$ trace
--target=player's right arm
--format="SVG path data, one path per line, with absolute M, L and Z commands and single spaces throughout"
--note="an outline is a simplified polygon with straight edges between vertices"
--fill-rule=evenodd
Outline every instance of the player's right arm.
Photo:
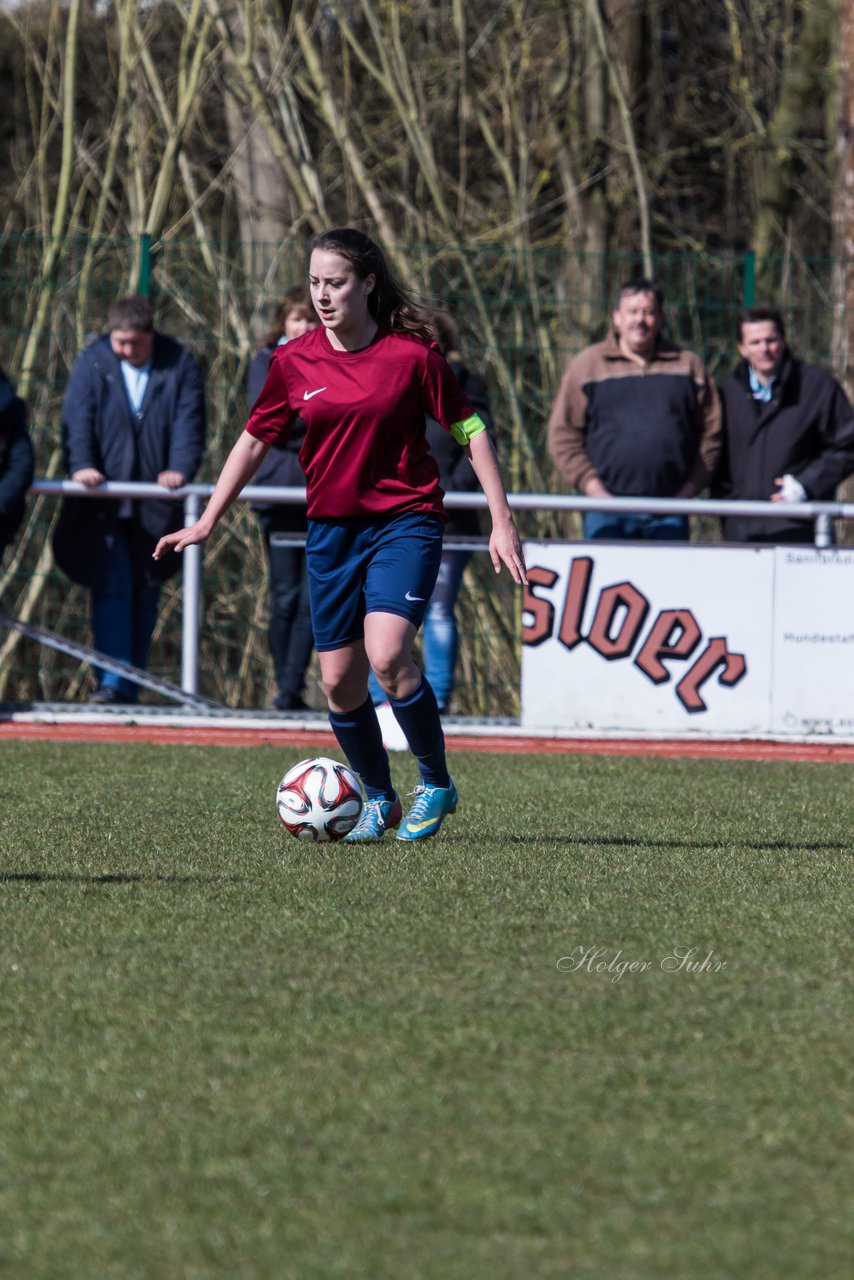
M 233 447 L 223 467 L 205 511 L 195 524 L 162 537 L 157 544 L 153 554 L 158 561 L 170 550 L 181 551 L 188 546 L 205 541 L 219 519 L 255 474 L 270 446 L 244 430 Z

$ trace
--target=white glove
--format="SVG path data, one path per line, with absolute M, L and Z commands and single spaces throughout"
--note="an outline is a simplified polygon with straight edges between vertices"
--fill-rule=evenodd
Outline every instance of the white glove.
M 807 500 L 807 492 L 801 482 L 790 474 L 785 474 L 782 478 L 778 491 L 778 500 L 788 503 L 799 503 Z

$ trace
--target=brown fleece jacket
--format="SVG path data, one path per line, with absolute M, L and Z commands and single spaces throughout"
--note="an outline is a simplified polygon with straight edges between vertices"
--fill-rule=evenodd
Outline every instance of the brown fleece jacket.
M 554 401 L 548 428 L 549 452 L 566 484 L 583 492 L 585 484 L 596 475 L 610 492 L 618 496 L 672 497 L 689 481 L 697 492 L 707 484 L 716 467 L 721 445 L 721 407 L 715 384 L 697 355 L 660 338 L 651 362 L 641 366 L 621 353 L 615 334 L 605 341 L 582 350 L 568 365 Z

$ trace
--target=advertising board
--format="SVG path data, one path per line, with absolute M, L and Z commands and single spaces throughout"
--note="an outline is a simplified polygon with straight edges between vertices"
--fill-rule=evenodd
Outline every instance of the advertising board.
M 800 548 L 687 545 L 529 542 L 526 547 L 529 578 L 523 619 L 522 722 L 523 728 L 661 734 L 771 735 L 819 733 L 854 737 L 854 687 L 850 664 L 854 653 L 854 552 Z

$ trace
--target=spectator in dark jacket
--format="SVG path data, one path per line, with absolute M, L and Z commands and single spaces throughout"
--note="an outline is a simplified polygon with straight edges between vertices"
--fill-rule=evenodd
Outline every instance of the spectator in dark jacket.
M 107 334 L 98 338 L 78 356 L 70 375 L 62 410 L 62 426 L 67 468 L 72 479 L 92 488 L 108 481 L 144 481 L 175 490 L 194 478 L 202 457 L 206 424 L 205 395 L 201 375 L 193 356 L 178 341 L 155 331 L 150 303 L 140 296 L 119 299 L 110 309 Z M 94 647 L 107 655 L 144 669 L 156 620 L 160 584 L 176 566 L 151 559 L 158 538 L 182 526 L 181 502 L 151 499 L 142 501 L 77 498 L 66 500 L 53 540 L 56 562 L 74 580 L 91 589 Z M 97 669 L 98 687 L 91 700 L 98 703 L 135 702 L 137 685 Z
M 28 430 L 26 404 L 15 393 L 14 385 L 0 368 L 0 556 L 13 539 L 23 519 L 25 508 L 25 496 L 33 480 L 34 470 L 34 453 Z
M 739 316 L 739 350 L 741 361 L 721 388 L 724 416 L 724 444 L 715 490 L 716 496 L 745 500 L 770 500 L 778 505 L 779 518 L 726 517 L 723 522 L 724 535 L 729 541 L 770 543 L 813 543 L 811 522 L 785 515 L 786 503 L 813 500 L 833 500 L 837 486 L 854 471 L 854 412 L 841 386 L 827 371 L 797 359 L 786 345 L 783 317 L 772 307 L 752 307 Z
M 306 507 L 287 504 L 259 505 L 254 506 L 263 531 L 268 558 L 270 609 L 268 642 L 276 676 L 277 692 L 271 704 L 272 710 L 293 711 L 307 709 L 304 697 L 305 674 L 314 649 L 305 552 L 302 547 L 285 545 L 288 537 L 307 532 Z M 263 344 L 250 365 L 248 377 L 248 410 L 252 409 L 265 382 L 271 359 L 276 347 L 304 335 L 320 324 L 306 286 L 294 286 L 277 306 Z M 285 446 L 273 445 L 255 475 L 253 484 L 286 487 L 305 487 L 305 479 L 298 457 L 305 435 L 305 424 L 297 418 Z

